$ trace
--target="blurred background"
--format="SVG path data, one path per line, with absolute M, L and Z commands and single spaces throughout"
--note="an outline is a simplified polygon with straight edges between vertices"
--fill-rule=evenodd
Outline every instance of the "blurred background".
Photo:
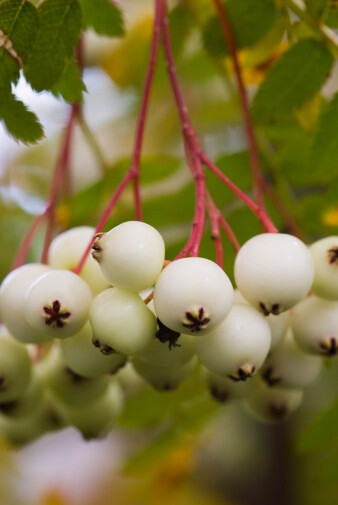
M 288 421 L 275 425 L 261 422 L 251 417 L 236 403 L 220 405 L 210 398 L 199 377 L 193 375 L 176 391 L 161 394 L 142 384 L 131 374 L 126 378 L 128 393 L 125 407 L 111 435 L 101 440 L 84 440 L 77 430 L 70 428 L 45 436 L 22 448 L 12 447 L 6 439 L 0 440 L 0 505 L 135 505 L 170 504 L 299 505 L 336 504 L 338 500 L 338 373 L 336 361 L 326 362 L 320 379 L 306 391 L 303 405 Z M 108 38 L 87 30 L 84 37 L 84 123 L 76 126 L 71 156 L 71 189 L 57 205 L 57 232 L 83 224 L 95 226 L 104 207 L 129 165 L 141 92 L 147 66 L 153 19 L 153 2 L 146 0 L 119 1 L 125 20 L 125 35 L 120 38 Z M 328 77 L 308 101 L 286 110 L 282 100 L 273 117 L 255 123 L 263 173 L 276 195 L 266 199 L 268 210 L 280 230 L 296 232 L 307 242 L 338 232 L 338 164 L 337 118 L 330 127 L 330 158 L 313 146 L 314 140 L 338 88 L 337 66 L 333 64 Z M 210 157 L 243 190 L 252 195 L 249 158 L 232 66 L 223 44 L 210 30 L 210 20 L 216 15 L 212 2 L 207 0 L 170 1 L 170 25 L 179 77 L 188 106 L 202 144 Z M 22 76 L 14 91 L 37 115 L 45 130 L 45 138 L 34 146 L 19 144 L 0 126 L 0 232 L 2 239 L 0 274 L 2 279 L 8 272 L 18 246 L 34 217 L 44 210 L 62 133 L 69 113 L 69 104 L 47 92 L 35 93 Z M 148 116 L 141 168 L 142 195 L 145 220 L 161 232 L 166 242 L 168 259 L 172 259 L 187 241 L 194 212 L 194 186 L 184 159 L 180 126 L 168 82 L 164 60 L 160 53 Z M 242 46 L 239 56 L 249 96 L 253 97 L 272 67 L 288 49 L 290 41 L 315 36 L 306 23 L 284 8 L 284 2 L 276 1 L 272 17 L 260 26 L 260 35 Z M 212 176 L 207 174 L 208 188 L 242 243 L 261 231 L 259 223 L 249 210 Z M 107 230 L 116 224 L 134 217 L 132 193 L 126 190 L 106 226 Z M 233 281 L 232 269 L 235 253 L 224 237 L 225 270 Z M 42 227 L 29 253 L 29 261 L 38 261 L 45 231 Z M 207 229 L 199 255 L 214 259 L 213 244 Z M 336 2 L 332 2 L 328 23 L 334 30 L 337 23 Z M 250 15 L 243 22 L 251 23 Z

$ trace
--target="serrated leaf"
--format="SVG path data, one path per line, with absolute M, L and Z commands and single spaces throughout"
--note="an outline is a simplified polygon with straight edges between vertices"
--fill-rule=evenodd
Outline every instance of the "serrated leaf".
M 19 73 L 20 69 L 19 63 L 11 56 L 5 48 L 1 47 L 0 50 L 0 95 L 10 92 L 11 88 L 11 83 L 16 83 L 19 77 Z
M 272 26 L 276 15 L 276 10 L 273 0 L 227 0 L 226 7 L 231 23 L 238 48 L 250 47 L 263 37 Z M 215 56 L 222 56 L 227 55 L 228 51 L 218 16 L 214 15 L 207 23 L 203 31 L 203 38 L 205 46 L 209 52 Z
M 46 0 L 39 6 L 38 10 L 40 17 L 40 24 L 34 47 L 24 71 L 27 79 L 35 90 L 39 91 L 51 89 L 61 77 L 62 73 L 67 62 L 73 53 L 79 38 L 81 27 L 81 9 L 78 0 Z
M 39 22 L 39 18 L 37 10 L 32 3 L 23 0 L 5 0 L 0 3 L 0 28 L 8 38 L 13 45 L 14 50 L 17 52 L 19 58 L 25 62 L 35 40 Z
M 318 183 L 327 182 L 338 176 L 338 168 L 337 164 L 338 150 L 337 134 L 338 124 L 338 94 L 336 94 L 326 110 L 322 114 L 320 118 L 318 128 L 315 134 L 312 147 L 310 151 L 309 159 L 308 172 L 307 171 L 308 179 L 313 183 Z
M 3 0 L 0 4 L 0 43 L 0 80 L 0 90 L 9 92 L 11 82 L 16 83 L 19 76 L 19 72 L 22 61 L 26 61 L 35 39 L 38 26 L 38 14 L 36 9 L 31 3 L 24 0 Z
M 0 119 L 2 119 L 9 134 L 13 136 L 14 138 L 23 142 L 24 143 L 35 143 L 43 137 L 43 129 L 38 119 L 34 113 L 28 110 L 26 106 L 12 94 L 8 93 L 5 97 L 1 97 L 0 104 Z
M 93 28 L 98 34 L 116 37 L 124 35 L 124 23 L 121 11 L 111 0 L 80 0 L 83 14 L 83 22 L 84 26 Z
M 56 96 L 60 96 L 66 101 L 72 104 L 80 103 L 83 99 L 83 92 L 86 91 L 86 87 L 82 79 L 81 72 L 78 66 L 74 60 L 71 60 L 66 66 L 58 82 L 54 85 L 52 89 L 52 93 Z
M 255 120 L 260 123 L 265 123 L 271 121 L 277 121 L 280 117 L 292 114 L 294 109 L 300 107 L 314 96 L 321 88 L 329 74 L 334 59 L 328 49 L 319 42 L 313 39 L 304 39 L 293 46 L 288 50 L 272 68 L 256 94 L 252 106 L 252 113 Z

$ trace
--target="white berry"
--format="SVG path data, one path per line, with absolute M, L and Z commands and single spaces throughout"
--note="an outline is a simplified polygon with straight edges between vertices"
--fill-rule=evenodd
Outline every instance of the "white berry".
M 114 352 L 112 353 L 109 349 L 105 350 L 95 346 L 95 340 L 91 326 L 88 321 L 77 334 L 61 341 L 61 347 L 64 361 L 67 366 L 76 373 L 87 378 L 94 378 L 104 374 L 112 374 L 117 372 L 121 367 L 125 365 L 127 358 L 123 355 Z
M 6 276 L 1 285 L 0 294 L 0 308 L 1 318 L 11 334 L 17 339 L 25 343 L 43 343 L 52 339 L 44 330 L 38 330 L 32 327 L 26 320 L 24 316 L 25 300 L 26 293 L 34 281 L 43 274 L 51 270 L 47 265 L 38 264 L 26 264 L 14 270 Z
M 283 312 L 277 315 L 272 314 L 266 315 L 266 320 L 270 327 L 271 335 L 271 350 L 275 347 L 285 334 L 286 333 L 289 319 L 289 312 Z M 234 289 L 234 305 L 248 305 L 252 306 L 243 296 L 238 289 Z
M 295 237 L 287 234 L 271 233 L 265 233 L 252 238 L 244 244 L 238 253 L 235 262 L 234 273 L 237 286 L 244 297 L 265 315 L 272 314 L 276 315 L 290 308 L 300 301 L 309 291 L 314 277 L 314 268 L 311 254 L 305 244 Z
M 208 333 L 221 323 L 231 309 L 233 298 L 233 290 L 230 280 L 221 268 L 215 263 L 205 258 L 193 257 L 180 259 L 172 262 L 161 273 L 156 283 L 154 293 L 154 305 L 158 317 L 165 326 L 180 333 L 189 333 L 197 335 L 202 335 Z
M 133 366 L 136 371 L 142 378 L 156 389 L 160 391 L 170 391 L 176 389 L 182 381 L 186 379 L 192 372 L 196 365 L 197 359 L 193 358 L 182 366 L 176 367 L 166 367 L 153 365 L 133 357 L 132 362 Z
M 86 283 L 77 275 L 67 270 L 51 270 L 41 276 L 34 282 L 26 293 L 24 314 L 26 319 L 31 326 L 37 330 L 47 332 L 51 337 L 64 338 L 73 335 L 79 331 L 88 319 L 89 308 L 92 298 L 92 294 L 90 289 Z
M 314 354 L 325 356 L 336 356 L 338 353 L 338 302 L 330 301 L 311 296 L 299 303 L 291 312 L 291 323 L 295 339 L 298 345 L 305 351 Z
M 249 397 L 244 400 L 243 405 L 248 412 L 256 419 L 270 423 L 283 421 L 285 419 L 298 408 L 302 401 L 303 397 L 303 393 L 301 390 L 297 390 L 277 388 L 270 388 L 259 381 L 255 381 L 254 387 Z
M 315 274 L 312 288 L 312 292 L 316 295 L 325 299 L 338 301 L 338 236 L 332 236 L 317 241 L 310 246 L 310 251 L 312 255 L 315 267 Z
M 48 257 L 48 262 L 51 267 L 58 269 L 74 270 L 95 233 L 95 229 L 88 226 L 82 226 L 70 229 L 60 234 L 54 238 L 50 245 Z M 89 255 L 81 271 L 80 276 L 90 287 L 94 295 L 109 287 L 109 283 L 103 275 L 99 266 L 92 256 Z
M 154 315 L 137 294 L 116 288 L 111 288 L 102 292 L 94 298 L 90 310 L 90 320 L 93 330 L 93 334 L 98 346 L 104 346 L 124 355 L 129 355 L 134 353 L 140 351 L 148 345 L 155 336 L 156 330 L 156 319 Z
M 307 387 L 315 381 L 321 372 L 322 362 L 320 358 L 308 355 L 297 346 L 292 335 L 292 330 L 288 330 L 287 334 L 269 355 L 262 368 L 261 375 L 264 381 L 270 386 L 285 387 L 289 388 L 302 389 Z
M 123 289 L 133 291 L 140 291 L 153 285 L 160 273 L 162 269 L 165 256 L 165 245 L 162 237 L 156 229 L 145 223 L 137 221 L 131 221 L 122 223 L 103 235 L 100 239 L 95 242 L 93 256 L 98 262 L 106 279 L 114 286 Z
M 211 397 L 221 403 L 242 399 L 247 396 L 248 392 L 250 391 L 251 381 L 241 382 L 237 382 L 233 381 L 229 378 L 219 375 L 203 367 L 202 371 L 203 379 L 207 386 Z
M 234 305 L 228 316 L 214 331 L 200 339 L 196 339 L 196 352 L 198 357 L 204 366 L 216 373 L 225 377 L 229 377 L 236 381 L 245 380 L 253 375 L 262 365 L 270 349 L 271 337 L 269 326 L 264 317 L 251 307 L 243 305 Z

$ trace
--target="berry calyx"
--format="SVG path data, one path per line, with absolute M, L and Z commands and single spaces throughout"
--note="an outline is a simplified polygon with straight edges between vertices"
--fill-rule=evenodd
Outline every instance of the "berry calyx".
M 297 238 L 287 234 L 274 234 L 268 233 L 255 236 L 245 243 L 239 251 L 235 261 L 234 273 L 237 286 L 243 296 L 266 316 L 270 314 L 277 315 L 295 305 L 309 292 L 314 276 L 314 268 L 311 254 L 306 246 Z
M 158 317 L 165 326 L 179 333 L 189 333 L 197 336 L 206 334 L 222 322 L 228 313 L 231 307 L 233 299 L 233 290 L 230 280 L 221 268 L 215 263 L 205 258 L 192 257 L 176 260 L 169 264 L 161 273 L 156 283 L 154 293 L 154 306 Z

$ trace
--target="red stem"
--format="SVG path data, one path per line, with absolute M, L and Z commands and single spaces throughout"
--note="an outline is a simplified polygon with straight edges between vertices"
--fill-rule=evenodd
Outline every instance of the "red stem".
M 241 246 L 235 234 L 225 218 L 220 214 L 219 215 L 219 223 L 220 225 L 223 229 L 228 237 L 230 242 L 233 246 L 236 252 L 238 252 Z
M 69 164 L 74 128 L 78 112 L 78 105 L 72 105 L 70 115 L 66 127 L 59 156 L 57 162 L 51 187 L 48 200 L 48 204 L 46 212 L 48 218 L 43 247 L 41 259 L 41 263 L 47 263 L 49 247 L 53 236 L 56 206 L 64 178 Z
M 209 159 L 205 153 L 201 151 L 199 154 L 202 161 L 228 188 L 246 204 L 263 224 L 267 232 L 272 233 L 276 233 L 279 232 L 269 217 L 258 204 L 257 204 L 242 191 Z
M 195 210 L 192 230 L 189 239 L 187 243 L 178 255 L 177 259 L 187 255 L 198 256 L 200 244 L 203 233 L 205 221 L 206 199 L 205 195 L 206 191 L 205 176 L 202 164 L 198 154 L 199 150 L 198 141 L 189 116 L 188 112 L 179 83 L 172 49 L 170 33 L 168 25 L 168 16 L 164 15 L 162 25 L 162 40 L 169 78 L 181 122 L 185 149 L 186 157 L 187 161 L 195 182 Z
M 80 273 L 95 241 L 95 235 L 103 230 L 105 224 L 122 193 L 131 180 L 133 184 L 136 220 L 142 220 L 142 210 L 139 181 L 140 165 L 140 159 L 146 118 L 149 105 L 149 101 L 157 59 L 160 39 L 161 24 L 164 13 L 164 0 L 156 0 L 153 33 L 150 52 L 150 57 L 143 92 L 140 110 L 136 129 L 131 166 L 108 203 L 96 227 L 93 238 L 91 239 L 79 262 L 73 271 L 78 274 Z
M 47 207 L 43 213 L 35 217 L 21 243 L 18 250 L 15 258 L 12 264 L 11 271 L 23 265 L 29 250 L 32 242 L 41 224 L 46 216 Z
M 73 272 L 77 274 L 80 273 L 89 254 L 91 250 L 93 244 L 95 240 L 95 236 L 102 231 L 105 224 L 111 212 L 115 206 L 124 190 L 128 184 L 133 178 L 133 174 L 130 169 L 125 175 L 111 199 L 105 209 L 95 229 L 93 237 L 89 243 L 80 260 L 76 267 L 74 268 Z
M 157 59 L 160 39 L 161 23 L 164 12 L 164 4 L 163 0 L 156 0 L 155 9 L 154 25 L 150 53 L 149 62 L 146 76 L 138 121 L 136 129 L 132 157 L 131 169 L 133 177 L 133 188 L 136 220 L 142 220 L 142 205 L 141 201 L 139 177 L 140 175 L 140 160 L 146 120 L 149 103 L 150 94 L 152 86 Z
M 210 222 L 211 230 L 211 238 L 213 239 L 215 248 L 216 257 L 216 261 L 219 266 L 223 269 L 223 249 L 220 231 L 220 213 L 209 193 L 207 193 L 206 198 L 206 205 Z
M 233 63 L 240 101 L 244 127 L 247 139 L 252 175 L 255 198 L 260 207 L 265 210 L 264 197 L 264 182 L 262 176 L 256 139 L 255 134 L 250 115 L 249 108 L 249 102 L 245 86 L 243 81 L 242 74 L 237 54 L 237 46 L 232 27 L 225 4 L 220 0 L 213 0 L 215 6 L 218 12 L 222 31 L 228 47 Z

